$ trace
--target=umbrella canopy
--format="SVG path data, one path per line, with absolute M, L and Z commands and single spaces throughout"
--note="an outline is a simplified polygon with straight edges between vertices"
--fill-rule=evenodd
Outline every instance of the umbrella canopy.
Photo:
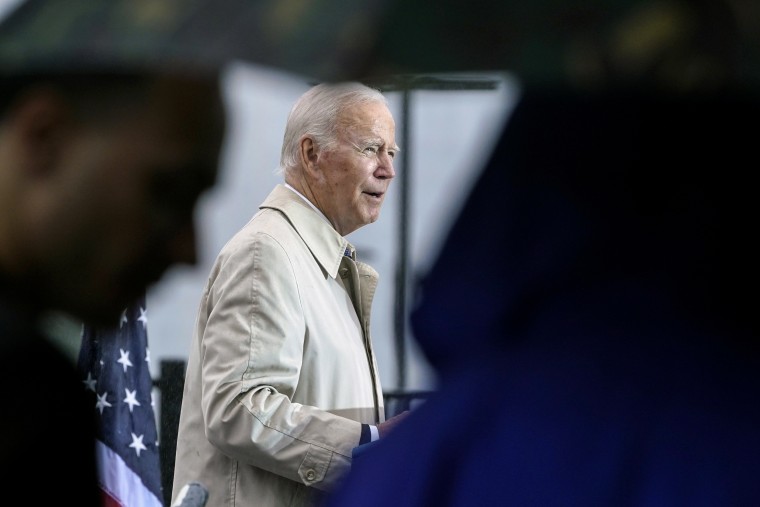
M 362 60 L 376 41 L 377 19 L 387 3 L 380 0 L 353 0 L 349 6 L 328 0 L 25 0 L 0 23 L 0 68 L 8 72 L 64 69 L 68 70 L 131 67 L 172 67 L 213 71 L 232 60 L 242 60 L 322 79 L 338 78 L 354 73 L 363 66 Z
M 594 88 L 620 84 L 652 84 L 678 89 L 711 88 L 728 84 L 756 84 L 760 79 L 760 5 L 751 0 L 533 0 L 529 1 L 473 0 L 466 2 L 450 0 L 354 0 L 350 3 L 327 0 L 25 0 L 0 26 L 0 67 L 6 70 L 134 65 L 188 66 L 213 69 L 231 60 L 243 60 L 322 80 L 376 78 L 388 75 L 478 71 L 510 71 L 528 84 L 576 86 Z

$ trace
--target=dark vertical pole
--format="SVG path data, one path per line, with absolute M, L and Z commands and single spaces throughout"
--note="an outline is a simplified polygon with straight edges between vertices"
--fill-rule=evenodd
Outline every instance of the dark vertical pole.
M 164 498 L 164 505 L 169 506 L 171 502 L 175 464 L 175 455 L 179 421 L 183 391 L 186 363 L 182 360 L 162 360 L 160 364 L 160 378 L 158 382 L 160 393 L 160 445 L 159 449 L 161 466 L 162 485 Z
M 406 350 L 407 288 L 408 274 L 407 276 L 408 258 L 410 173 L 410 153 L 411 149 L 409 117 L 410 87 L 402 86 L 402 99 L 400 157 L 400 170 L 397 174 L 399 198 L 398 231 L 398 243 L 396 265 L 396 291 L 394 321 L 397 370 L 397 391 L 403 391 L 406 387 Z

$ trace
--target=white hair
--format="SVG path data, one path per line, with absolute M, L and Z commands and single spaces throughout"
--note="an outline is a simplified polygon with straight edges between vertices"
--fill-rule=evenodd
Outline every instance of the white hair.
M 378 90 L 357 82 L 343 82 L 339 83 L 324 83 L 316 85 L 303 94 L 293 106 L 288 116 L 281 150 L 280 171 L 286 174 L 300 165 L 299 140 L 305 135 L 311 136 L 318 147 L 329 149 L 337 140 L 337 129 L 338 119 L 343 110 L 358 104 L 370 102 L 379 102 L 387 105 L 386 97 Z

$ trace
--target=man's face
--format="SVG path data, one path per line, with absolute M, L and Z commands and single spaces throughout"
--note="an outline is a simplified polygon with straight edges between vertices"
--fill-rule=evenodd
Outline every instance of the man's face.
M 349 107 L 341 114 L 337 131 L 337 145 L 320 152 L 317 164 L 322 179 L 314 189 L 318 206 L 340 234 L 347 235 L 361 227 L 377 220 L 386 192 L 395 174 L 393 159 L 398 149 L 395 143 L 395 124 L 391 113 L 383 103 L 371 102 Z
M 157 83 L 147 103 L 129 111 L 124 117 L 105 126 L 79 125 L 67 140 L 57 183 L 60 191 L 44 238 L 37 239 L 45 248 L 39 260 L 44 268 L 40 274 L 53 304 L 79 318 L 102 324 L 116 322 L 120 312 L 172 265 L 178 263 L 192 264 L 196 262 L 194 208 L 198 196 L 215 182 L 223 125 L 223 117 L 216 84 L 173 80 Z

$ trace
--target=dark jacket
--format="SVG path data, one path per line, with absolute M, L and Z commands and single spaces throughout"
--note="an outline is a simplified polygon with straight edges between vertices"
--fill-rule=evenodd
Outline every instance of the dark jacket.
M 742 94 L 679 96 L 627 92 L 587 95 L 530 91 L 519 102 L 489 162 L 454 225 L 431 272 L 421 282 L 420 303 L 411 316 L 414 335 L 442 381 L 435 394 L 383 440 L 356 459 L 343 487 L 326 503 L 329 507 L 371 506 L 673 506 L 760 505 L 760 355 L 758 351 L 758 243 L 754 240 L 759 202 L 752 180 L 760 99 Z
M 42 335 L 39 330 L 40 320 L 33 303 L 22 301 L 18 291 L 0 278 L 0 357 L 2 361 L 0 376 L 2 416 L 0 420 L 0 460 L 2 464 L 2 478 L 9 498 L 19 505 L 68 505 L 102 507 L 98 486 L 95 456 L 95 407 L 89 402 L 73 361 Z

